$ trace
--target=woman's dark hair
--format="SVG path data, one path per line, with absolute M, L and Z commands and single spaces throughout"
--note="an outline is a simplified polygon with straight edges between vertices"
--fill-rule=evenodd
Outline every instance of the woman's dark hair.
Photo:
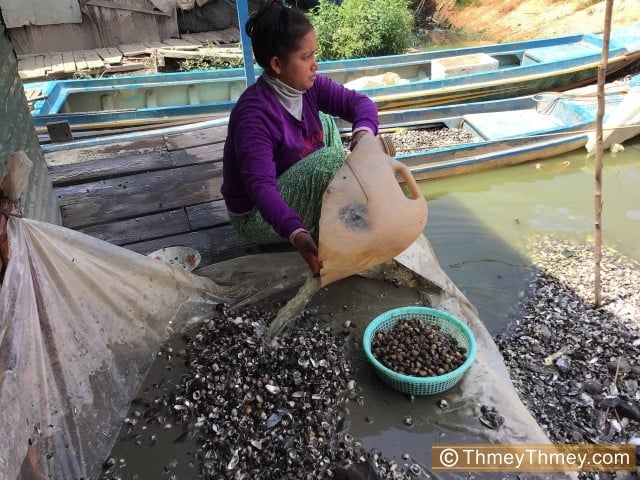
M 313 29 L 312 24 L 302 11 L 292 7 L 287 7 L 279 0 L 269 0 L 264 5 L 251 15 L 246 24 L 245 28 L 247 35 L 251 38 L 253 54 L 256 61 L 265 70 L 270 71 L 270 59 L 275 56 L 281 59 L 286 60 L 290 54 L 298 49 L 300 39 Z

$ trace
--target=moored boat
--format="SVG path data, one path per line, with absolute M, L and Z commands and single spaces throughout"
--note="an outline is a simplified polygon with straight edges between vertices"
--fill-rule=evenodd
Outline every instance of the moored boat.
M 470 141 L 434 148 L 397 153 L 396 158 L 405 163 L 418 181 L 469 173 L 539 160 L 589 146 L 593 141 L 597 109 L 596 84 L 563 92 L 547 92 L 510 99 L 394 111 L 380 111 L 380 130 L 383 135 L 403 130 L 458 129 L 466 133 Z M 606 98 L 604 147 L 608 149 L 614 141 L 619 143 L 640 133 L 640 74 L 609 83 L 605 86 Z M 224 139 L 228 117 L 185 125 L 78 140 L 67 144 L 46 144 L 42 146 L 45 153 L 112 144 L 161 136 L 168 138 L 185 134 L 190 137 L 190 146 L 197 147 L 220 142 Z M 343 134 L 347 135 L 351 128 L 348 123 L 338 119 L 338 126 Z
M 561 91 L 590 83 L 596 79 L 603 41 L 601 34 L 583 34 L 520 42 L 351 60 L 320 62 L 321 72 L 370 96 L 382 111 L 503 99 L 546 91 Z M 218 70 L 92 79 L 52 81 L 25 85 L 25 89 L 38 89 L 32 112 L 34 124 L 39 133 L 45 132 L 48 124 L 67 121 L 72 131 L 107 129 L 182 121 L 192 121 L 227 115 L 246 85 L 243 69 Z M 610 42 L 608 72 L 613 73 L 640 58 L 640 24 L 613 29 Z

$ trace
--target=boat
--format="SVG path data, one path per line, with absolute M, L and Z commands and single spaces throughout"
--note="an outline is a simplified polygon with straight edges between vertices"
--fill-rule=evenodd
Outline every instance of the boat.
M 596 80 L 603 42 L 602 34 L 589 33 L 511 43 L 367 58 L 320 62 L 318 71 L 371 97 L 382 111 L 414 108 L 502 99 L 534 94 L 543 91 L 560 91 L 591 83 Z M 72 132 L 122 128 L 173 122 L 193 121 L 226 116 L 247 84 L 243 68 L 182 72 L 92 79 L 64 80 L 24 84 L 34 99 L 32 113 L 34 125 L 39 134 L 46 133 L 48 124 L 66 122 Z M 613 73 L 640 59 L 640 23 L 614 29 L 610 34 L 608 73 Z
M 441 128 L 456 128 L 468 133 L 472 138 L 469 142 L 426 150 L 397 154 L 395 158 L 408 166 L 413 176 L 419 181 L 471 173 L 545 159 L 582 148 L 587 150 L 587 158 L 595 152 L 595 126 L 597 111 L 597 85 L 591 85 L 563 92 L 546 92 L 524 97 L 439 107 L 380 113 L 381 134 L 410 129 Z M 640 134 L 640 73 L 606 84 L 603 145 L 604 150 Z M 340 130 L 346 132 L 345 124 L 339 121 Z
M 593 145 L 597 107 L 597 85 L 591 85 L 562 92 L 545 92 L 516 98 L 393 111 L 379 112 L 380 134 L 385 135 L 398 131 L 416 129 L 459 129 L 470 134 L 470 141 L 432 149 L 396 154 L 395 158 L 406 164 L 415 178 L 420 181 L 470 173 L 544 159 Z M 96 136 L 67 143 L 53 143 L 42 145 L 44 153 L 67 151 L 71 149 L 112 145 L 158 137 L 170 138 L 188 134 L 190 146 L 197 147 L 221 142 L 225 137 L 228 117 L 196 123 L 100 137 Z M 640 133 L 640 74 L 636 74 L 605 84 L 604 148 L 610 148 L 613 142 L 620 143 Z M 335 119 L 341 134 L 346 137 L 351 130 L 351 125 L 340 119 Z M 211 161 L 221 160 L 216 155 Z

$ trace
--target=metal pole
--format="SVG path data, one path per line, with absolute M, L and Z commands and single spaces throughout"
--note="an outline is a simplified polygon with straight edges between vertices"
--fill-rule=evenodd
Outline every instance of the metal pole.
M 245 28 L 246 23 L 249 17 L 248 4 L 248 0 L 236 0 L 238 19 L 238 23 L 241 36 L 241 43 L 243 54 L 243 58 L 245 70 L 245 74 L 247 87 L 255 83 L 255 75 L 252 52 L 250 39 L 246 33 Z

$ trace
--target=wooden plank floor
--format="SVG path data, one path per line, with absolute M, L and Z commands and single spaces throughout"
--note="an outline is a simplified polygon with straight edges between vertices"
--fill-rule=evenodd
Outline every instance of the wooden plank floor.
M 200 252 L 202 259 L 200 267 L 239 256 L 267 251 L 289 251 L 293 248 L 286 242 L 266 248 L 248 244 L 237 236 L 230 225 L 228 215 L 220 194 L 222 148 L 226 132 L 226 126 L 191 132 L 105 146 L 51 152 L 45 155 L 61 211 L 63 225 L 143 254 L 165 247 L 180 245 L 192 247 Z
M 214 55 L 241 58 L 242 52 L 239 46 L 229 47 L 240 42 L 240 33 L 236 26 L 223 30 L 183 35 L 181 39 L 170 38 L 157 42 L 111 46 L 107 48 L 101 48 L 68 52 L 44 52 L 18 55 L 18 72 L 22 81 L 29 82 L 71 78 L 79 74 L 94 76 L 133 72 L 144 73 L 163 64 L 165 56 L 175 58 L 195 58 Z

